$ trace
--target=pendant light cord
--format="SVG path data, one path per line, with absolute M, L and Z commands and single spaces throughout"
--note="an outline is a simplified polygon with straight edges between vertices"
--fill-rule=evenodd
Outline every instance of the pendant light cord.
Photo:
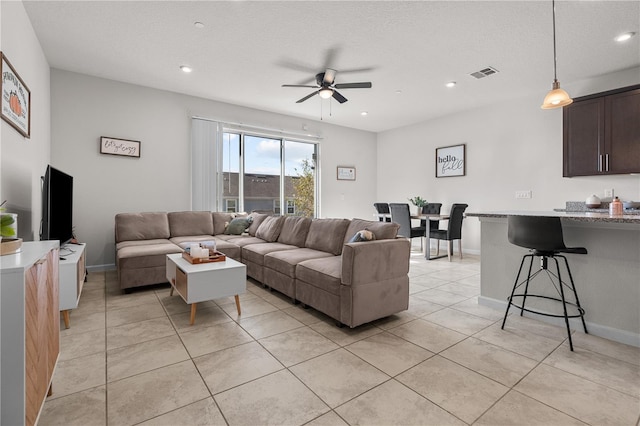
M 557 81 L 557 63 L 556 42 L 556 32 L 555 11 L 555 0 L 552 0 L 552 4 L 553 24 L 553 37 L 554 59 L 554 81 Z

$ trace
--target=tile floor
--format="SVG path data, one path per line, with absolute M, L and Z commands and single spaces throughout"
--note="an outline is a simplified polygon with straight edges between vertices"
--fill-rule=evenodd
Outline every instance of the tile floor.
M 341 425 L 520 425 L 638 425 L 640 413 L 640 349 L 574 332 L 575 353 L 569 351 L 564 330 L 532 319 L 511 317 L 504 332 L 500 327 L 502 312 L 478 305 L 480 263 L 476 255 L 464 259 L 425 261 L 416 249 L 412 254 L 410 277 L 410 309 L 405 312 L 355 329 L 337 328 L 334 321 L 310 308 L 306 310 L 248 280 L 246 293 L 241 296 L 242 316 L 238 318 L 233 297 L 199 304 L 195 326 L 189 326 L 189 307 L 177 296 L 170 297 L 168 287 L 147 288 L 126 296 L 118 290 L 115 271 L 89 274 L 78 309 L 71 312 L 71 328 L 65 330 L 61 321 L 61 353 L 53 384 L 54 394 L 45 402 L 39 425 Z

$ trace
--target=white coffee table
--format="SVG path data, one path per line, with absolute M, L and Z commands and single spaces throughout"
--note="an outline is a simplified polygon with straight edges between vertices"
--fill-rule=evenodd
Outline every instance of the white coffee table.
M 182 257 L 182 253 L 168 254 L 166 260 L 166 276 L 172 287 L 169 295 L 173 295 L 174 288 L 185 302 L 191 305 L 190 325 L 194 325 L 197 303 L 230 296 L 235 296 L 238 315 L 242 314 L 238 295 L 246 292 L 246 265 L 227 257 L 225 261 L 197 264 L 192 264 Z

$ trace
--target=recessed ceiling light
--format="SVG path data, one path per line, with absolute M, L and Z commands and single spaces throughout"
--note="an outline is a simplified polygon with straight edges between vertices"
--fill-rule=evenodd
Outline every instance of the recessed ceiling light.
M 445 84 L 445 86 L 449 88 L 451 88 L 455 86 L 456 86 L 457 83 L 455 81 L 451 81 Z
M 180 65 L 180 68 L 183 72 L 188 73 L 192 72 L 192 68 L 186 65 L 182 65 L 181 67 Z
M 362 111 L 361 114 L 363 116 L 367 116 L 368 114 L 368 112 L 366 111 Z
M 628 32 L 618 35 L 615 39 L 615 41 L 619 42 L 623 42 L 628 40 L 633 37 L 636 33 L 634 32 Z
M 195 23 L 194 21 L 194 24 L 195 28 L 200 29 L 204 28 L 205 27 L 204 23 L 196 21 Z
M 396 90 L 395 93 L 397 94 L 401 94 L 402 92 L 402 90 Z

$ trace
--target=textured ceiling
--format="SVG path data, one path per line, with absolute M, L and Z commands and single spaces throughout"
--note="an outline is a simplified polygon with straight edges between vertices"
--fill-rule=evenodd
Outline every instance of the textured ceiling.
M 322 107 L 325 122 L 377 132 L 451 113 L 530 94 L 539 94 L 540 102 L 551 87 L 553 76 L 552 1 L 351 1 L 193 1 L 24 1 L 24 5 L 50 65 L 56 68 L 319 121 Z M 556 5 L 558 61 L 558 77 L 563 87 L 580 80 L 640 65 L 639 36 L 622 45 L 612 39 L 624 31 L 640 31 L 640 1 L 558 1 Z M 336 83 L 371 81 L 374 88 L 340 90 L 350 100 L 343 105 L 331 100 L 331 117 L 328 102 L 316 96 L 301 104 L 294 103 L 313 90 L 304 88 L 281 88 L 282 84 L 306 84 L 327 67 L 338 70 Z M 467 75 L 490 65 L 500 73 L 478 80 Z M 185 64 L 195 69 L 190 75 L 180 71 L 179 66 Z M 453 80 L 459 84 L 453 89 L 444 88 L 444 83 Z M 203 29 L 194 28 L 196 20 L 205 24 Z

